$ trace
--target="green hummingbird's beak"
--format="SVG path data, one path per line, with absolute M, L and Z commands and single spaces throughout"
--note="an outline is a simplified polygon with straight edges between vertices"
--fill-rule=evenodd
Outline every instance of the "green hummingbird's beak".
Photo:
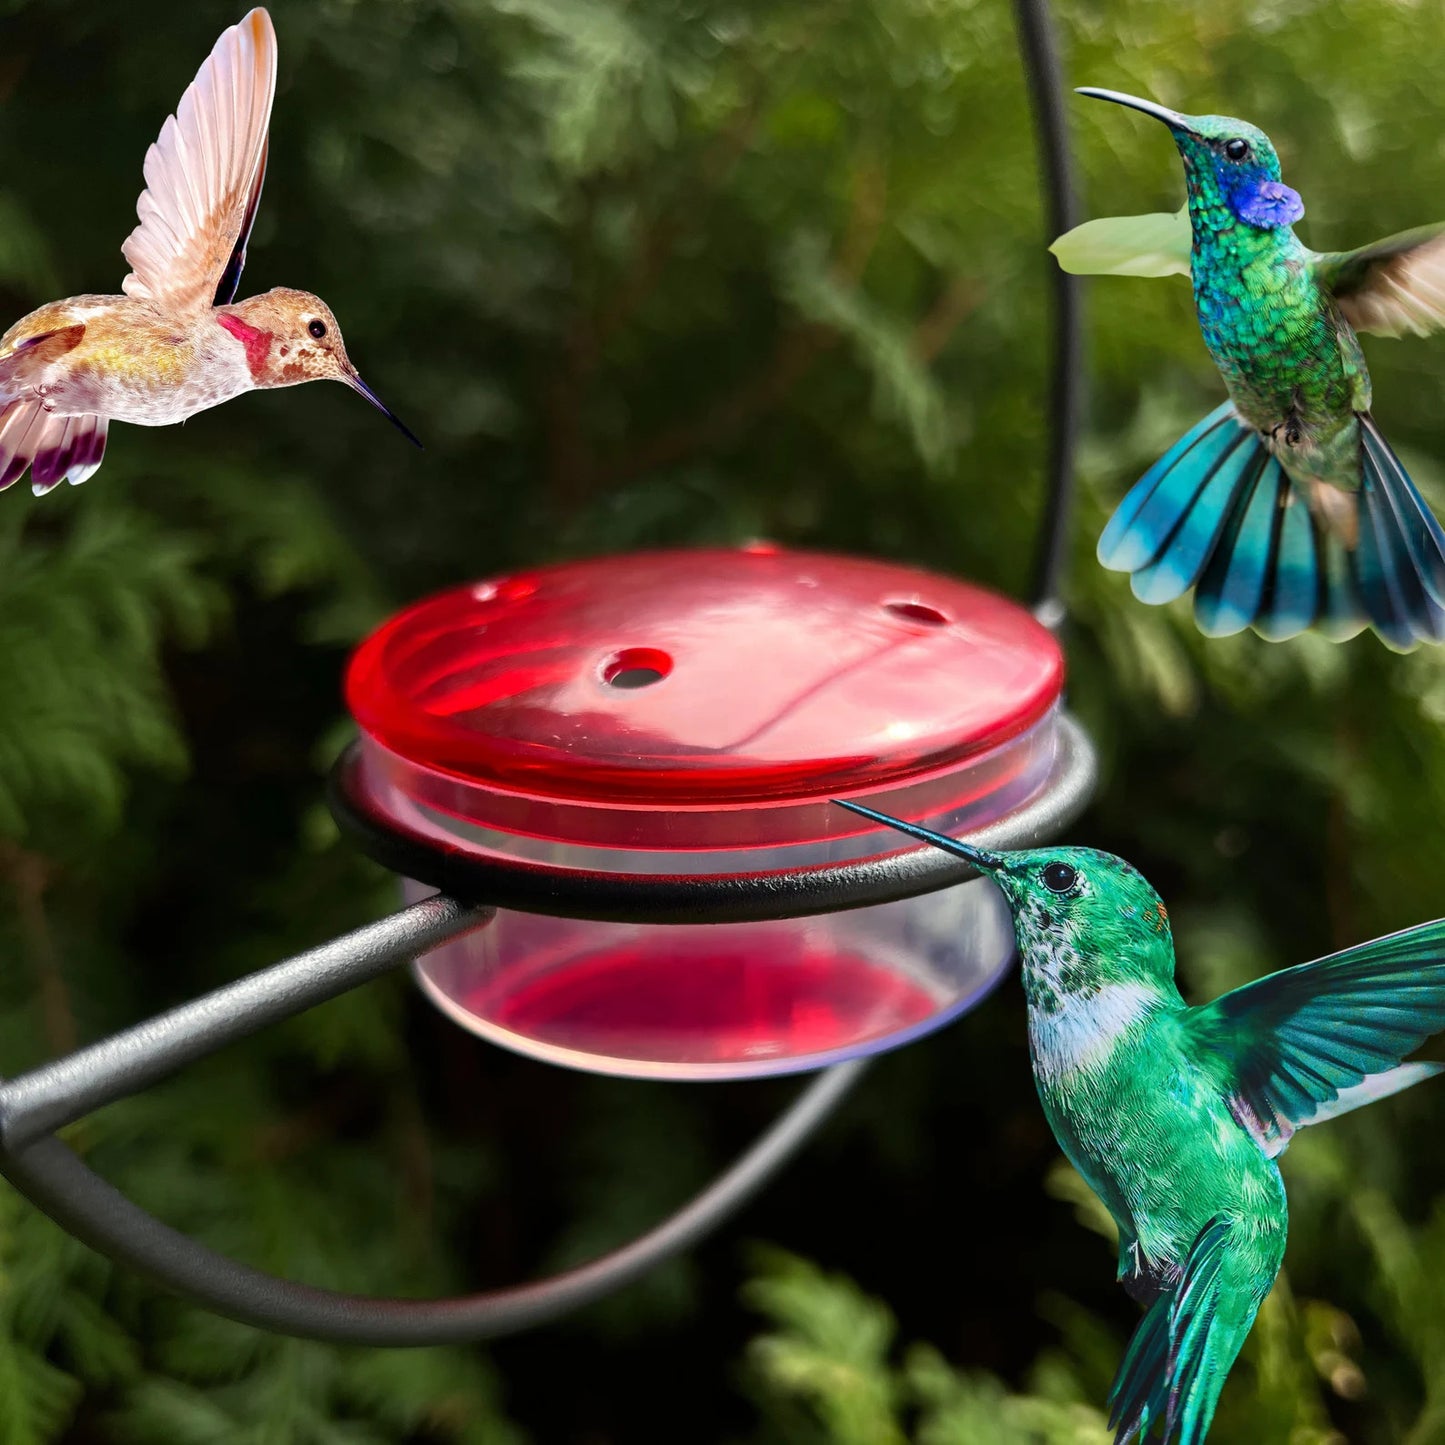
M 422 443 L 411 431 L 380 399 L 355 370 L 347 370 L 346 379 L 349 385 L 384 415 L 411 442 L 420 449 L 424 449 Z
M 1151 116 L 1163 122 L 1173 130 L 1194 135 L 1195 130 L 1186 117 L 1175 111 L 1153 102 L 1123 93 L 1106 89 L 1090 87 L 1076 88 L 1076 93 L 1120 104 Z
M 981 871 L 992 872 L 1004 866 L 1005 859 L 999 854 L 977 848 L 946 835 L 845 800 L 833 799 L 835 804 L 965 859 Z

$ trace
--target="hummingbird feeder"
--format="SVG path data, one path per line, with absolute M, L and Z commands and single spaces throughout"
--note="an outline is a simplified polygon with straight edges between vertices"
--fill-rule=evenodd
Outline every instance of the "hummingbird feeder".
M 614 557 L 527 570 L 444 592 L 401 611 L 359 647 L 345 689 L 361 734 L 332 769 L 331 807 L 343 829 L 405 881 L 403 910 L 0 1084 L 0 1171 L 22 1194 L 89 1246 L 206 1308 L 259 1327 L 318 1340 L 373 1345 L 422 1345 L 492 1337 L 551 1321 L 622 1286 L 717 1227 L 804 1144 L 875 1054 L 939 1028 L 975 1004 L 1002 975 L 1013 949 L 1004 906 L 964 861 L 831 805 L 839 797 L 1002 849 L 1054 838 L 1087 801 L 1095 782 L 1092 747 L 1062 706 L 1063 656 L 1049 628 L 1057 621 L 1081 383 L 1076 282 L 1056 272 L 1049 475 L 1032 611 L 982 588 L 897 564 L 755 546 Z M 536 1282 L 442 1300 L 370 1298 L 314 1288 L 248 1267 L 171 1228 L 114 1190 L 56 1135 L 62 1127 L 226 1045 L 412 961 L 427 996 L 467 1030 L 548 1063 L 659 1080 L 736 1079 L 809 1070 L 818 1074 L 764 1134 L 701 1193 L 649 1232 L 581 1266 Z M 1075 224 L 1060 82 L 1045 0 L 1015 0 L 1020 42 L 1039 135 L 1050 236 Z
M 441 593 L 400 613 L 361 645 L 348 672 L 347 697 L 362 737 L 338 767 L 337 813 L 368 850 L 409 877 L 411 897 L 431 888 L 503 905 L 488 925 L 421 958 L 416 974 L 430 998 L 466 1028 L 531 1056 L 593 1071 L 663 1079 L 727 1079 L 806 1070 L 896 1046 L 956 1018 L 998 979 L 1014 951 L 1006 908 L 985 880 L 939 893 L 942 858 L 924 853 L 905 876 L 891 860 L 899 839 L 830 805 L 841 795 L 970 835 L 1035 836 L 1081 798 L 1082 747 L 1059 705 L 1064 666 L 1057 640 L 1021 606 L 971 585 L 884 562 L 785 551 L 763 544 L 732 550 L 678 551 L 607 558 L 528 571 Z

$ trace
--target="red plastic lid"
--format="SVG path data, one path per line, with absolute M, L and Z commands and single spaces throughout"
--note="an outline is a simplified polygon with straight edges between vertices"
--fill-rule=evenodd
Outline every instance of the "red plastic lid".
M 551 798 L 658 808 L 826 796 L 932 773 L 1014 737 L 1044 716 L 1060 696 L 1064 666 L 1057 642 L 1025 609 L 997 595 L 941 576 L 881 561 L 793 552 L 758 543 L 746 548 L 645 553 L 538 568 L 443 592 L 403 610 L 364 641 L 345 680 L 348 705 L 367 737 L 405 763 L 487 787 Z

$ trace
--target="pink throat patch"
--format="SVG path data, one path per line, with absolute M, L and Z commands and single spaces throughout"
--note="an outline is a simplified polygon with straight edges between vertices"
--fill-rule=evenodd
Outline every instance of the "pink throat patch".
M 253 380 L 259 379 L 265 369 L 274 334 L 255 328 L 234 315 L 223 313 L 218 316 L 218 322 L 227 332 L 243 343 L 245 349 L 247 364 Z

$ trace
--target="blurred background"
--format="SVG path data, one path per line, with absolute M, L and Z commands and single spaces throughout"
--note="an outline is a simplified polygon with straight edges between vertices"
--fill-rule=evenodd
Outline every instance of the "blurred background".
M 36 502 L 21 485 L 0 498 L 0 1060 L 10 1073 L 390 909 L 396 886 L 338 839 L 321 802 L 324 770 L 348 735 L 338 687 L 348 648 L 389 610 L 428 590 L 515 566 L 638 546 L 772 539 L 909 560 L 1022 593 L 1041 502 L 1048 274 L 1031 135 L 1007 0 L 274 0 L 281 58 L 268 179 L 242 294 L 289 283 L 326 297 L 365 376 L 428 444 L 417 454 L 341 386 L 254 394 L 167 431 L 116 427 L 99 477 Z M 379 1353 L 276 1340 L 180 1306 L 108 1267 L 0 1188 L 0 1442 L 556 1442 L 560 1445 L 1014 1445 L 1106 1441 L 1100 1407 L 1136 1311 L 1118 1289 L 1101 1215 L 1057 1155 L 1029 1079 L 1022 994 L 1010 984 L 958 1025 L 885 1061 L 784 1179 L 699 1252 L 562 1326 L 485 1348 Z M 1394 657 L 1375 642 L 1201 640 L 1183 608 L 1145 609 L 1091 555 L 1103 518 L 1144 466 L 1223 394 L 1197 334 L 1185 281 L 1099 280 L 1087 292 L 1093 400 L 1074 536 L 1070 697 L 1102 748 L 1103 787 L 1072 838 L 1124 853 L 1167 897 L 1192 997 L 1444 912 L 1445 649 Z M 85 1122 L 74 1138 L 98 1169 L 164 1217 L 256 1265 L 346 1289 L 419 1293 L 515 1281 L 614 1244 L 684 1199 L 775 1113 L 796 1085 L 665 1086 L 587 1079 L 512 1057 L 457 1032 L 397 977 L 352 995 Z M 1261 123 L 1309 206 L 1302 236 L 1327 250 L 1445 217 L 1445 18 L 1430 0 L 1056 0 L 1069 77 Z M 1217 1442 L 1445 1441 L 1445 1089 L 1428 1086 L 1297 1138 L 1284 1163 L 1294 1217 L 1287 1266 L 1223 1398 Z M 145 149 L 241 0 L 0 0 L 0 327 L 48 298 L 118 288 Z M 1175 208 L 1183 186 L 1168 136 L 1149 119 L 1080 99 L 1070 102 L 1089 215 Z M 1367 341 L 1381 423 L 1440 512 L 1445 341 Z

